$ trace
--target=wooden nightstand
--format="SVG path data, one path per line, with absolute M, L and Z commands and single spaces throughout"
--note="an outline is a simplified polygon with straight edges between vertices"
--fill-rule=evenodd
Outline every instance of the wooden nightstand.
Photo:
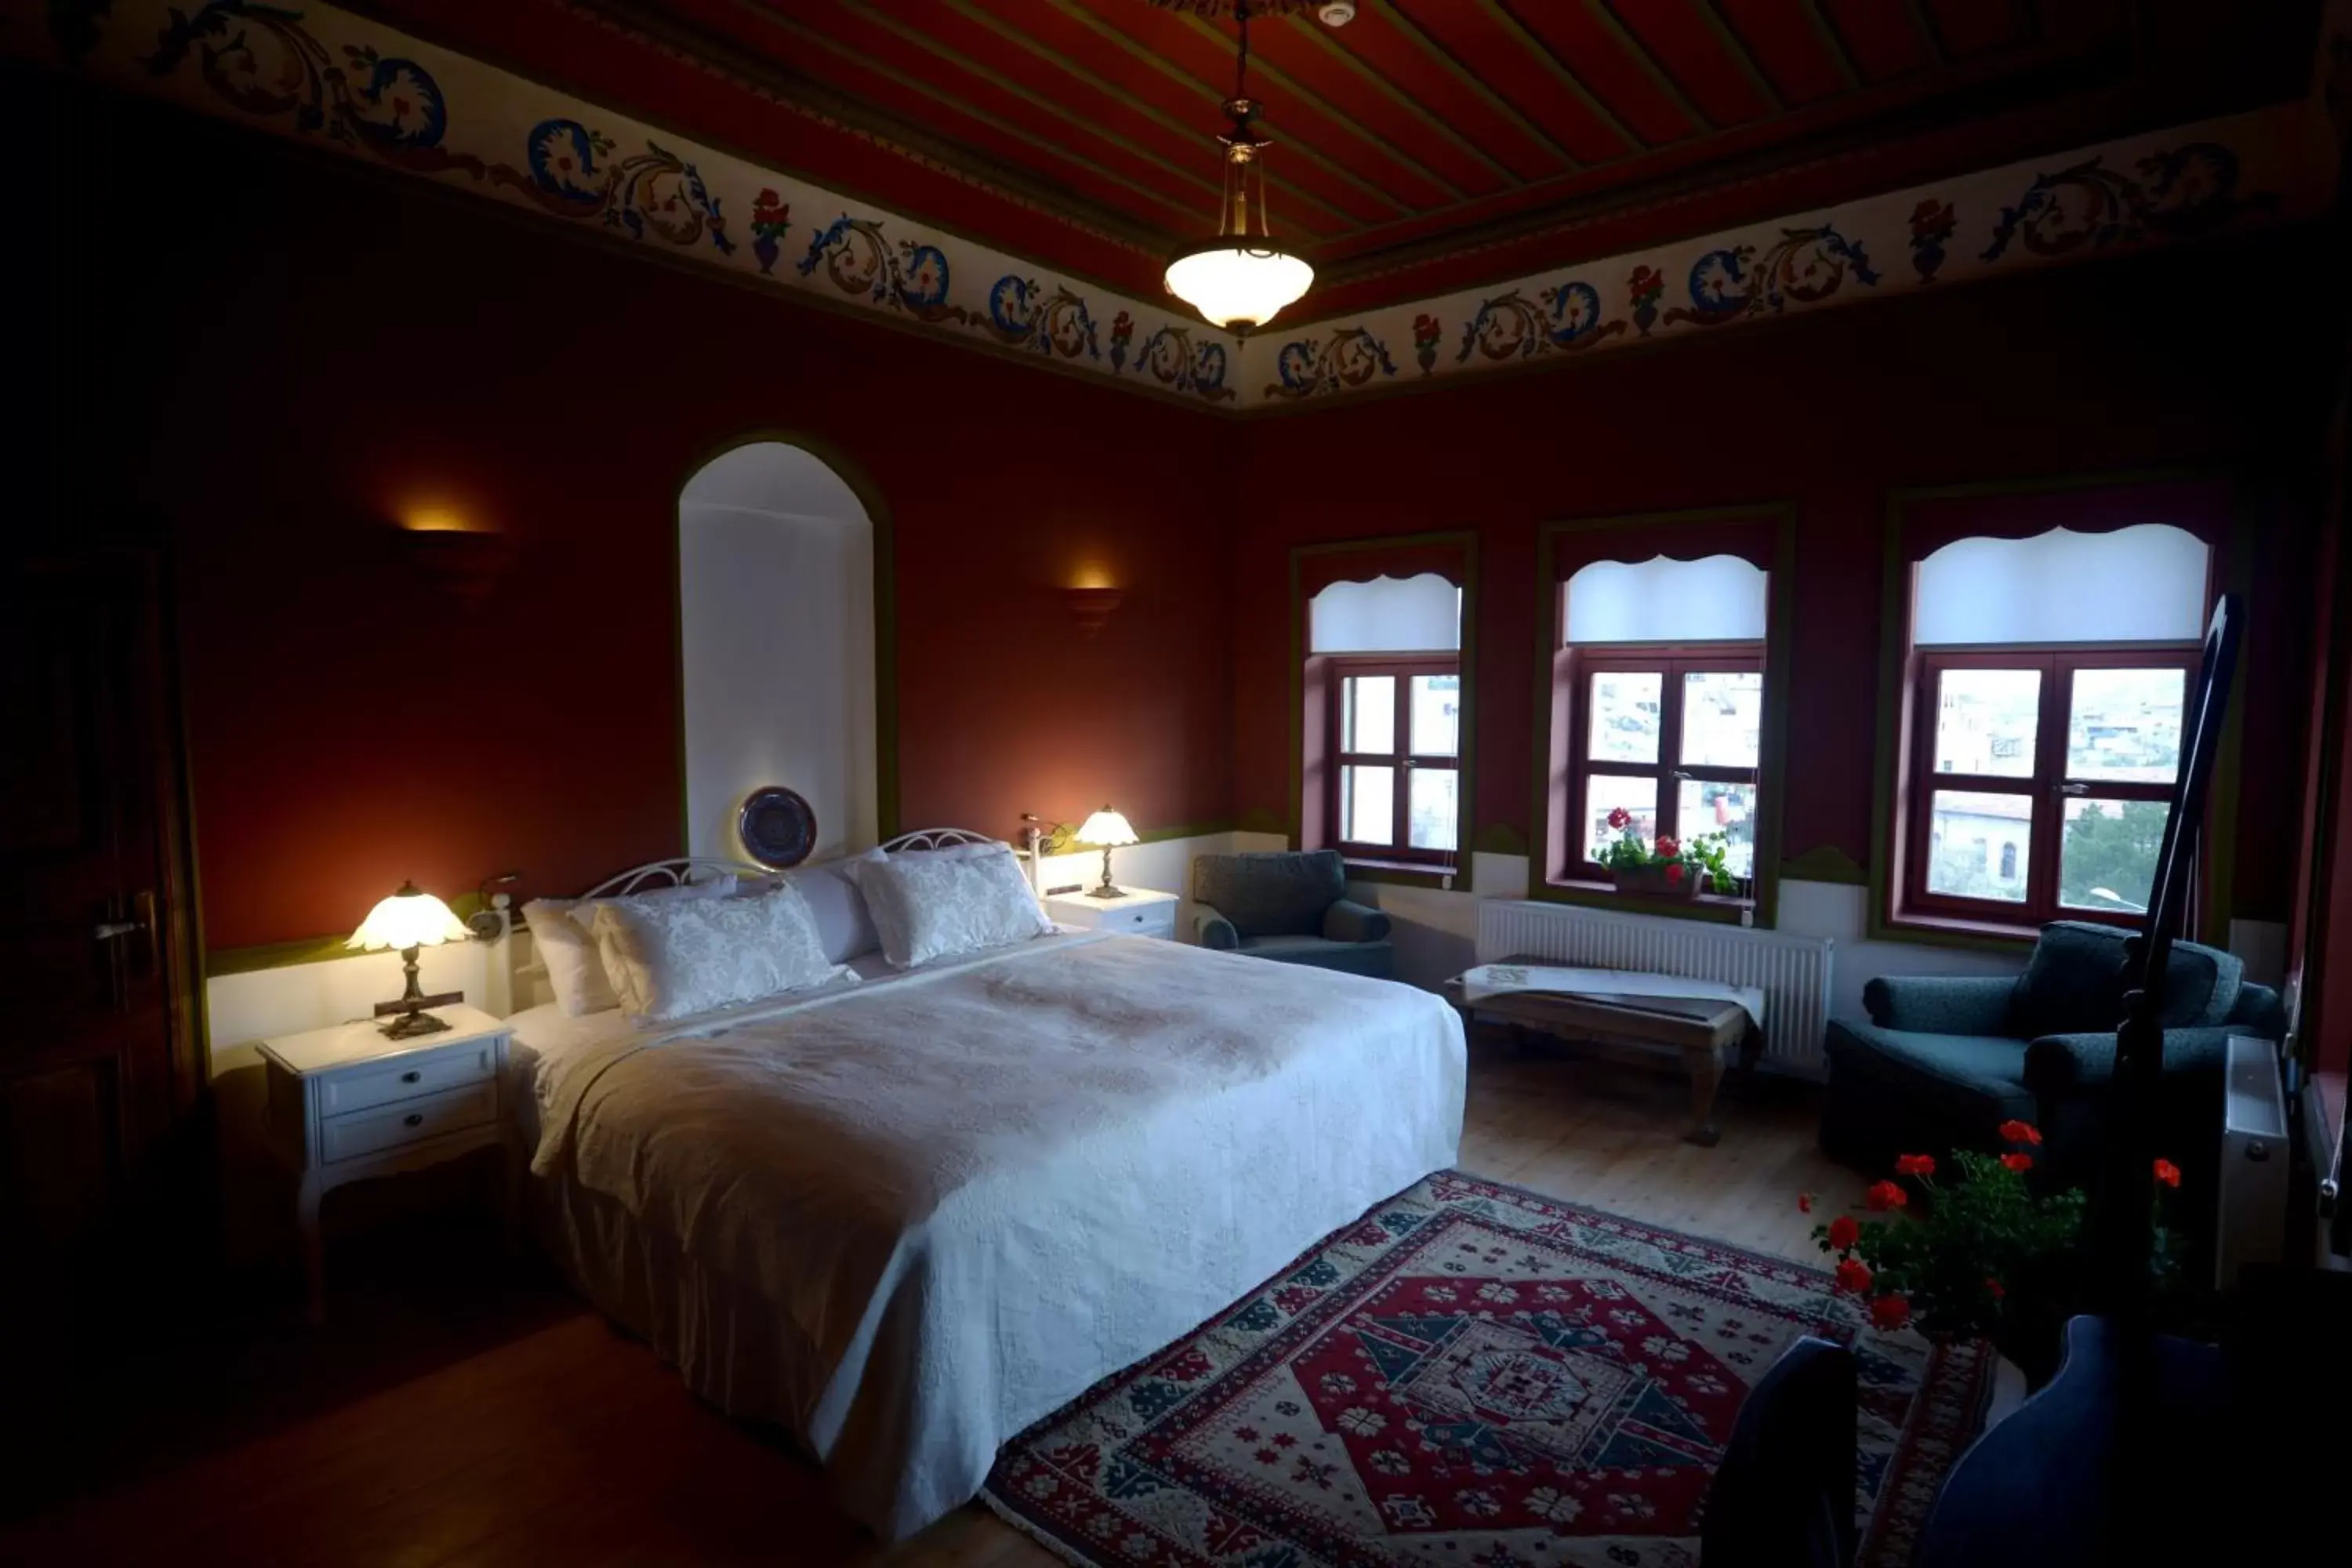
M 1177 895 L 1155 890 L 1129 889 L 1114 899 L 1097 899 L 1083 893 L 1056 895 L 1045 900 L 1049 917 L 1065 925 L 1130 935 L 1171 939 L 1176 936 Z
M 387 1038 L 373 1022 L 351 1023 L 265 1041 L 259 1047 L 268 1072 L 267 1120 L 272 1141 L 299 1177 L 296 1212 L 304 1252 L 309 1320 L 317 1323 L 323 1315 L 323 1258 L 318 1215 L 324 1193 L 354 1180 L 421 1169 L 495 1143 L 508 1149 L 507 1222 L 512 1237 L 522 1167 L 500 1105 L 509 1036 L 504 1022 L 467 1005 L 433 1009 L 451 1028 L 442 1033 L 400 1040 Z

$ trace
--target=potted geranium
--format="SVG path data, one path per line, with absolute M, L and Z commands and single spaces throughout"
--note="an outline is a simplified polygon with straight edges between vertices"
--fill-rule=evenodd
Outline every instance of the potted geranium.
M 1618 837 L 1605 847 L 1600 860 L 1619 890 L 1694 900 L 1711 887 L 1728 887 L 1731 881 L 1727 864 L 1727 836 L 1718 833 L 1699 835 L 1681 841 L 1665 835 L 1645 840 L 1633 827 L 1631 814 L 1622 807 L 1611 810 L 1606 820 Z
M 1953 1170 L 1939 1179 L 1939 1162 L 1926 1153 L 1898 1156 L 1895 1179 L 1876 1182 L 1864 1195 L 1865 1218 L 1846 1213 L 1813 1229 L 1820 1248 L 1835 1256 L 1837 1287 L 1866 1301 L 1872 1323 L 1885 1331 L 1914 1326 L 1932 1337 L 1989 1340 L 2037 1387 L 2056 1371 L 2060 1330 L 2079 1296 L 2076 1245 L 2085 1198 L 2077 1189 L 2035 1194 L 2027 1183 L 2042 1135 L 2028 1122 L 2011 1120 L 1997 1130 L 2008 1151 L 1996 1154 L 1960 1151 L 1949 1157 Z M 2160 1193 L 2179 1184 L 2178 1166 L 2161 1158 L 2155 1163 L 2159 1193 L 2156 1233 L 2159 1275 L 2168 1269 Z M 1800 1209 L 1811 1212 L 1812 1194 L 1800 1195 Z

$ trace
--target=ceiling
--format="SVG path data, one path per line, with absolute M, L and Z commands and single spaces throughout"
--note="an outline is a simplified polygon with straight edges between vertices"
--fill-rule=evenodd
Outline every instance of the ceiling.
M 1250 90 L 1263 103 L 1276 232 L 1303 241 L 1323 274 L 1307 313 L 1360 309 L 1787 213 L 2302 92 L 2316 31 L 2316 0 L 2243 6 L 2177 0 L 1361 0 L 1354 21 L 1332 29 L 1307 11 L 1253 22 Z M 1137 0 L 547 0 L 484 7 L 454 0 L 375 0 L 369 8 L 447 43 L 884 205 L 1135 292 L 1156 291 L 1160 256 L 1212 224 L 1217 198 L 1219 102 L 1232 91 L 1234 24 Z

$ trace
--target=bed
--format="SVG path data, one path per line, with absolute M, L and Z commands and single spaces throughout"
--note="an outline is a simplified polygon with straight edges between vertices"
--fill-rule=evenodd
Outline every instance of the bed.
M 892 973 L 876 953 L 851 961 L 858 979 L 665 1025 L 635 1026 L 618 1010 L 570 1017 L 547 1003 L 513 1013 L 514 1054 L 537 1221 L 551 1254 L 590 1301 L 676 1364 L 694 1390 L 731 1414 L 781 1424 L 818 1458 L 840 1502 L 887 1541 L 906 1537 L 976 1495 L 1001 1443 L 1234 1303 L 1323 1236 L 1456 1157 L 1463 1112 L 1464 1045 L 1457 1016 L 1436 996 L 1391 984 L 1131 937 L 1058 931 L 1012 945 Z M 949 832 L 899 840 L 908 854 L 981 836 Z M 522 939 L 509 938 L 506 961 L 521 984 Z

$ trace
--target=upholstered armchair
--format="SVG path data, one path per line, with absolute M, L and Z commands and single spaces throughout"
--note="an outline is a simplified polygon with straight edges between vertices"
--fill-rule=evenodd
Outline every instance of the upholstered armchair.
M 1196 938 L 1201 947 L 1390 979 L 1394 969 L 1388 915 L 1346 898 L 1345 862 L 1336 850 L 1316 850 L 1195 856 L 1192 865 L 1192 899 L 1201 908 L 1195 917 Z
M 1998 1147 L 1996 1128 L 2011 1118 L 2035 1123 L 2044 1135 L 2043 1176 L 2086 1184 L 2095 1172 L 2115 1053 L 2115 1031 L 2123 1016 L 2124 945 L 2131 932 L 2089 922 L 2062 921 L 2045 927 L 2021 977 L 1886 977 L 1868 982 L 1864 998 L 1869 1024 L 1831 1023 L 1826 1042 L 1831 1073 L 1820 1139 L 1839 1158 L 1876 1169 L 1901 1152 Z M 2200 944 L 2177 942 L 2167 973 L 2163 1073 L 2158 1112 L 2159 1145 L 2182 1169 L 2197 1211 L 2210 1211 L 2218 1156 L 2227 1039 L 2234 1035 L 2282 1038 L 2285 1020 L 2275 991 L 2244 980 L 2237 957 Z

